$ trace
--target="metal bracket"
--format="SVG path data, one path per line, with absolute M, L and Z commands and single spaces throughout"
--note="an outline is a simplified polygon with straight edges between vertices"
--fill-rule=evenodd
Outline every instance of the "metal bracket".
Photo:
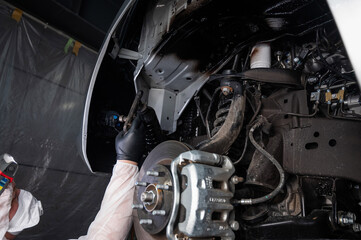
M 139 53 L 128 49 L 122 48 L 119 50 L 118 57 L 122 59 L 137 60 L 141 59 L 143 57 L 142 54 Z

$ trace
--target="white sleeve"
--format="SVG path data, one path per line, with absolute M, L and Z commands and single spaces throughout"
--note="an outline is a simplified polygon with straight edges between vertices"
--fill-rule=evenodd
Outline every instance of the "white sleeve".
M 94 220 L 91 224 L 86 235 L 79 238 L 79 240 L 122 240 L 126 238 L 132 225 L 132 210 L 131 206 L 133 202 L 134 188 L 135 180 L 137 176 L 138 166 L 134 165 L 117 161 L 117 162 L 113 169 L 113 174 L 108 185 L 103 198 L 100 209 Z

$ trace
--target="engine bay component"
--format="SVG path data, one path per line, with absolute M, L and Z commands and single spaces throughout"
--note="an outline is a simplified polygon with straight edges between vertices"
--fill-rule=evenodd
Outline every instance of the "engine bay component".
M 251 69 L 260 68 L 270 68 L 271 66 L 271 49 L 270 44 L 266 43 L 259 43 L 252 48 L 251 52 L 250 63 L 250 67 Z

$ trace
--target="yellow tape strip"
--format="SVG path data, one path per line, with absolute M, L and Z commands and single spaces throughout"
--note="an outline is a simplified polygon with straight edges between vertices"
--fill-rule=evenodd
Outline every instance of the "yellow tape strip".
M 80 48 L 82 45 L 80 42 L 76 41 L 75 42 L 73 47 L 73 51 L 72 51 L 77 57 Z
M 325 98 L 326 102 L 329 101 L 333 100 L 332 99 L 332 93 L 330 92 L 326 92 L 325 94 Z
M 17 8 L 13 11 L 12 16 L 12 18 L 18 22 L 20 21 L 22 17 L 23 11 Z
M 338 100 L 342 100 L 343 102 L 344 98 L 344 94 L 345 90 L 341 89 L 342 90 L 339 90 L 337 94 L 337 98 Z

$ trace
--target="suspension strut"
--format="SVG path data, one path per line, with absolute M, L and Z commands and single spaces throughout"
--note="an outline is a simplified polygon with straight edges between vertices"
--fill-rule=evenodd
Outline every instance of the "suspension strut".
M 206 151 L 214 153 L 223 154 L 228 151 L 230 147 L 236 139 L 240 132 L 242 127 L 244 118 L 245 104 L 246 100 L 242 84 L 235 78 L 231 77 L 235 72 L 231 70 L 227 70 L 223 72 L 224 76 L 221 81 L 220 87 L 221 91 L 220 102 L 218 105 L 218 110 L 216 113 L 216 119 L 213 123 L 214 128 L 212 129 L 211 138 L 199 144 L 197 147 L 200 150 Z

